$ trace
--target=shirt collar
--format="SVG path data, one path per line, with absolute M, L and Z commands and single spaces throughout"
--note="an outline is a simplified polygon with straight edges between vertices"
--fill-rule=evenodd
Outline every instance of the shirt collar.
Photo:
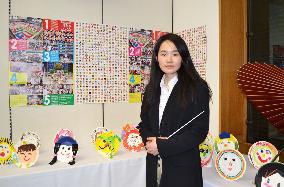
M 169 81 L 168 86 L 170 92 L 178 81 L 178 74 L 176 73 L 173 78 Z M 160 86 L 162 90 L 162 88 L 167 88 L 167 84 L 166 86 L 164 82 L 165 78 L 165 74 L 164 74 L 160 82 Z

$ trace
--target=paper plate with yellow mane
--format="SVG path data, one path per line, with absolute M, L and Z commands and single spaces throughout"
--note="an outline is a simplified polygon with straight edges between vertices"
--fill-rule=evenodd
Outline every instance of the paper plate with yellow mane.
M 12 164 L 16 162 L 16 155 L 14 145 L 12 141 L 10 139 L 6 138 L 0 138 L 0 165 L 3 165 Z
M 110 132 L 105 132 L 99 135 L 96 139 L 95 146 L 96 144 L 96 149 L 99 153 L 108 158 L 113 158 L 114 155 L 118 152 L 121 140 L 119 136 L 113 133 L 113 131 L 108 131 Z

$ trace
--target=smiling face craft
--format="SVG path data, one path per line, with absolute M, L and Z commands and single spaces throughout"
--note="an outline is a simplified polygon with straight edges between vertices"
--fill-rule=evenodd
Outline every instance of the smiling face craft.
M 21 137 L 20 138 L 20 142 L 22 142 L 22 144 L 34 144 L 38 150 L 40 147 L 40 139 L 39 135 L 33 132 L 29 131 L 28 131 L 24 133 L 23 133 Z
M 225 179 L 230 181 L 239 179 L 240 178 L 244 175 L 246 168 L 246 163 L 245 159 L 241 153 L 239 151 L 231 149 L 232 150 L 224 150 L 218 153 L 218 154 L 215 161 L 215 168 L 218 174 Z
M 139 130 L 131 125 L 127 124 L 123 127 L 122 133 L 122 137 L 123 145 L 127 150 L 139 152 L 144 146 L 144 142 L 143 144 L 142 137 L 140 135 Z
M 215 137 L 214 148 L 215 152 L 217 155 L 220 151 L 224 150 L 233 149 L 237 150 L 239 149 L 239 145 L 237 139 L 231 134 L 227 132 L 222 132 L 216 139 Z
M 284 183 L 284 164 L 279 162 L 271 162 L 269 163 L 264 165 L 260 167 L 255 177 L 255 183 L 256 187 L 281 187 Z
M 208 133 L 206 138 L 199 146 L 200 155 L 201 161 L 201 166 L 203 167 L 208 166 L 212 158 L 213 154 L 213 138 L 211 134 L 209 133 Z
M 24 141 L 17 149 L 18 161 L 16 165 L 20 168 L 28 168 L 35 164 L 37 162 L 39 155 L 39 149 L 33 144 L 26 144 Z
M 111 131 L 100 134 L 96 139 L 96 150 L 101 154 L 107 158 L 113 158 L 114 155 L 118 152 L 121 140 L 120 137 L 115 134 Z
M 75 158 L 77 154 L 78 148 L 78 143 L 72 137 L 66 136 L 62 136 L 62 137 L 58 139 L 59 140 L 55 143 L 54 150 L 54 157 L 50 163 L 48 164 L 52 165 L 58 160 L 61 162 L 70 164 L 71 165 L 75 164 Z
M 257 169 L 258 169 L 263 165 L 270 162 L 276 156 L 278 152 L 275 146 L 268 142 L 264 141 L 260 141 L 255 143 L 250 147 L 248 154 L 248 157 L 251 164 Z
M 15 149 L 13 144 L 11 140 L 7 138 L 0 138 L 0 165 L 12 164 L 17 159 L 13 158 L 15 157 Z

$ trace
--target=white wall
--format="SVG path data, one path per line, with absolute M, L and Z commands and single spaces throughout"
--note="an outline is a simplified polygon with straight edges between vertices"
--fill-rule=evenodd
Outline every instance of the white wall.
M 73 130 L 80 145 L 89 146 L 90 137 L 89 134 L 95 127 L 102 125 L 103 121 L 101 104 L 76 104 L 72 106 L 27 107 L 12 108 L 13 124 L 13 141 L 17 140 L 22 132 L 26 130 L 31 130 L 36 132 L 40 135 L 42 142 L 42 150 L 46 150 L 52 153 L 52 140 L 55 133 L 59 128 L 69 128 Z M 174 3 L 174 32 L 178 32 L 182 30 L 203 25 L 207 26 L 208 43 L 207 79 L 213 92 L 213 103 L 211 109 L 210 124 L 210 128 L 214 135 L 218 134 L 219 130 L 219 102 L 218 98 L 219 92 L 219 43 L 218 0 L 179 0 Z M 134 27 L 146 29 L 152 29 L 171 32 L 172 25 L 171 0 L 104 0 L 103 5 L 103 23 L 121 26 Z M 70 21 L 96 23 L 102 23 L 102 0 L 12 0 L 12 15 L 66 20 Z M 9 62 L 8 61 L 8 1 L 0 0 L 0 20 L 2 24 L 0 28 L 0 37 L 1 41 L 0 50 L 1 61 L 0 76 L 0 120 L 0 137 L 9 137 L 8 77 Z M 140 120 L 139 116 L 140 112 L 140 104 L 116 103 L 114 104 L 105 104 L 105 126 L 116 131 L 120 134 L 121 126 L 126 123 L 130 123 L 137 124 Z
M 9 66 L 8 59 L 9 61 L 8 54 L 8 20 L 8 1 L 6 1 L 0 0 L 0 20 L 1 24 L 0 31 L 0 39 L 1 43 L 0 48 L 0 57 L 1 55 L 0 64 L 0 116 L 0 137 L 9 137 L 9 110 L 8 79 L 8 74 Z
M 150 0 L 144 0 L 142 4 L 141 1 L 137 0 L 104 1 L 102 12 L 102 0 L 40 0 L 12 0 L 12 10 L 11 15 L 67 20 L 69 21 L 95 23 L 102 23 L 102 14 L 103 12 L 103 24 L 113 24 L 113 25 L 170 31 L 171 27 L 171 0 L 157 0 L 154 2 Z M 37 107 L 18 107 L 12 109 L 13 123 L 13 141 L 17 141 L 23 131 L 30 130 L 36 132 L 40 135 L 42 144 L 41 151 L 52 152 L 53 143 L 52 140 L 57 130 L 61 128 L 69 128 L 73 131 L 81 148 L 85 146 L 90 146 L 90 134 L 93 129 L 103 124 L 102 104 L 81 104 L 75 103 L 75 106 L 59 106 Z M 8 1 L 0 0 L 1 14 L 1 23 L 5 23 L 1 27 L 0 33 L 1 41 L 7 41 L 2 43 L 0 54 L 4 65 L 0 67 L 1 93 L 0 98 L 1 106 L 0 110 L 1 118 L 1 124 L 0 137 L 9 137 L 9 127 L 8 84 L 7 86 L 9 64 L 8 59 Z M 130 123 L 137 124 L 140 120 L 139 114 L 141 104 L 116 103 L 114 104 L 105 104 L 105 126 L 114 131 L 120 134 L 122 125 L 126 123 Z
M 175 33 L 179 32 L 185 29 L 206 25 L 207 35 L 207 54 L 206 75 L 206 79 L 210 86 L 213 94 L 212 101 L 210 108 L 210 132 L 215 136 L 219 134 L 219 0 L 179 0 L 174 2 L 174 25 L 173 25 Z
M 171 0 L 142 0 L 108 0 L 104 2 L 104 17 L 103 21 L 104 23 L 130 27 L 147 29 L 158 30 L 164 31 L 171 32 L 171 21 L 172 17 L 171 10 Z M 105 123 L 106 127 L 112 127 L 112 129 L 120 134 L 122 125 L 127 123 L 131 123 L 137 125 L 140 121 L 140 112 L 141 104 L 133 103 L 130 104 L 126 103 L 117 103 L 115 104 L 105 104 Z

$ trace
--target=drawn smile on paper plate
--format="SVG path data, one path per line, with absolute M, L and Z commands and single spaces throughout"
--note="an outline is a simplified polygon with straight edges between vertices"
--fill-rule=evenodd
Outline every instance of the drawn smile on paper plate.
M 270 160 L 271 160 L 272 156 L 271 158 L 271 151 L 269 150 L 265 150 L 261 149 L 257 151 L 257 155 L 259 160 L 263 163 L 265 163 Z
M 67 163 L 71 161 L 73 159 L 71 155 L 73 155 L 72 148 L 72 146 L 62 145 L 61 145 L 57 154 L 58 154 L 58 160 L 62 161 L 60 162 L 65 162 Z

